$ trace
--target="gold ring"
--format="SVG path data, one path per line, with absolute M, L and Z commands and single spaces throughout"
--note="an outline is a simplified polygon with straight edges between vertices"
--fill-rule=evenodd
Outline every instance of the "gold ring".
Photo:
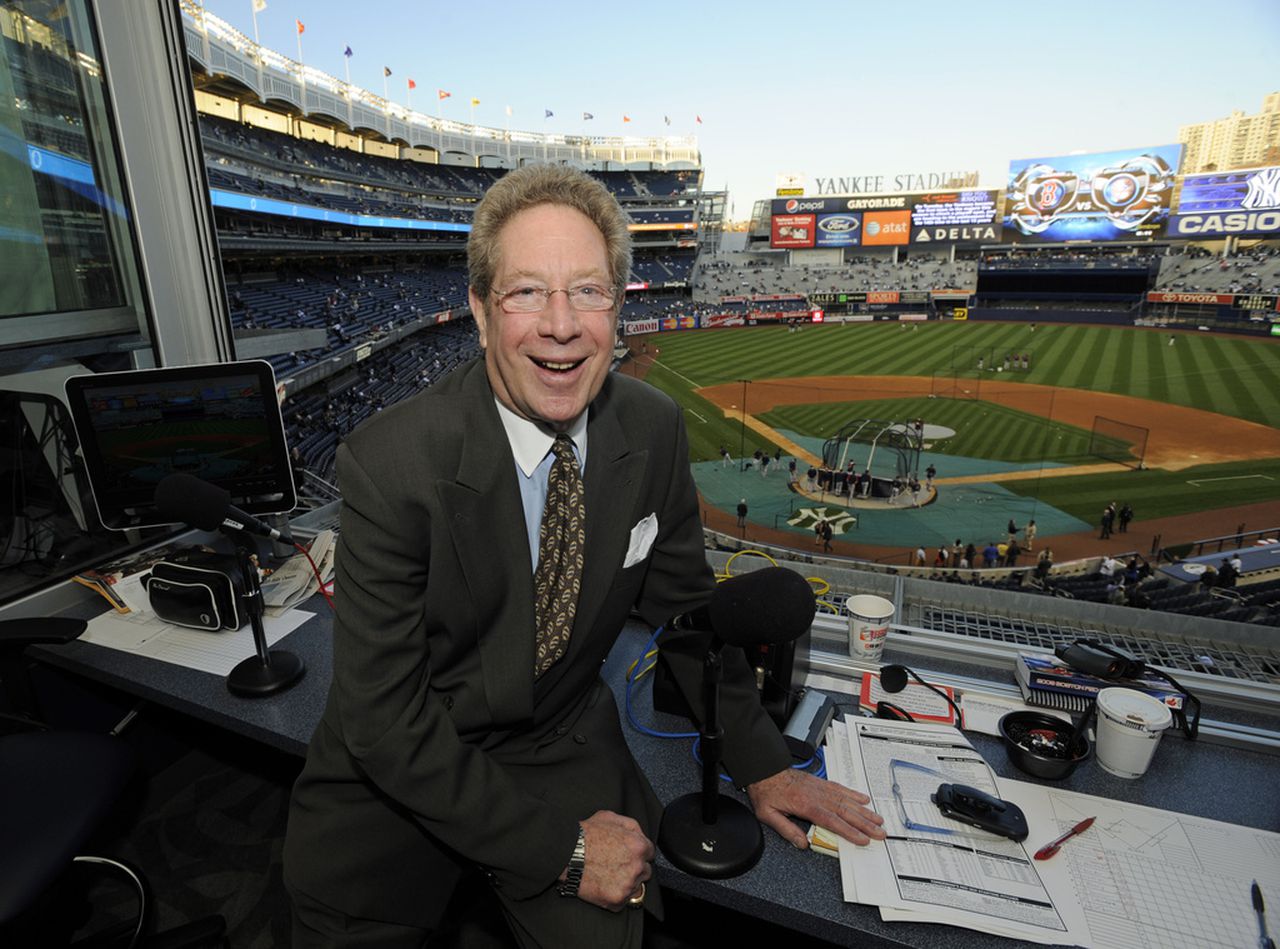
M 641 882 L 638 893 L 630 897 L 627 901 L 628 906 L 639 908 L 643 906 L 646 894 L 646 887 L 644 882 Z

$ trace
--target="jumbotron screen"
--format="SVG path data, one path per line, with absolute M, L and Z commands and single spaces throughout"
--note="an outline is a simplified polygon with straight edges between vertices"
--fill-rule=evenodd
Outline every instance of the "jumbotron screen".
M 1168 218 L 1171 197 L 1183 150 L 1181 143 L 1147 148 L 1088 154 L 1014 160 L 1009 167 L 1004 223 L 1008 240 L 1061 241 L 1102 241 L 1143 239 L 1159 236 Z
M 827 197 L 773 199 L 771 207 L 771 247 L 798 249 L 862 246 L 902 246 L 929 243 L 991 243 L 1001 239 L 1000 211 L 995 191 L 975 189 L 956 191 Z

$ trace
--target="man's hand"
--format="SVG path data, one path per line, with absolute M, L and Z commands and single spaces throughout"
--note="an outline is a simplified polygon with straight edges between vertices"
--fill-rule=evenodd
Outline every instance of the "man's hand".
M 655 848 L 634 819 L 610 811 L 600 810 L 582 822 L 586 860 L 577 896 L 582 900 L 612 911 L 621 910 L 630 898 L 638 894 L 642 883 L 652 876 L 651 862 L 655 855 Z
M 789 768 L 746 787 L 756 816 L 794 846 L 801 849 L 809 847 L 806 835 L 787 815 L 794 816 L 812 822 L 859 846 L 868 844 L 871 839 L 882 839 L 886 836 L 881 826 L 883 819 L 865 806 L 870 801 L 867 796 L 834 782 L 820 779 L 811 774 Z

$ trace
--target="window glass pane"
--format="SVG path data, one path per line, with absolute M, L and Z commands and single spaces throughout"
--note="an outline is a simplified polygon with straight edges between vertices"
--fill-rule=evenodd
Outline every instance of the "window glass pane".
M 115 149 L 107 116 L 100 59 L 85 3 L 42 0 L 10 0 L 0 5 L 0 194 L 4 210 L 0 222 L 0 318 L 55 312 L 117 309 L 132 304 L 134 282 L 132 242 Z

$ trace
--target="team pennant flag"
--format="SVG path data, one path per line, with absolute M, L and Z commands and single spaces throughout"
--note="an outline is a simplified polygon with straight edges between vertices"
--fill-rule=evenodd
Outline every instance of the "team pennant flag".
M 594 119 L 594 115 L 589 112 L 583 112 L 583 120 L 590 120 Z
M 416 82 L 411 78 L 407 80 L 408 84 L 408 88 L 411 90 L 416 89 Z
M 348 58 L 352 57 L 353 51 L 349 45 L 345 47 L 343 55 Z
M 698 124 L 703 124 L 703 121 L 700 115 L 696 115 L 695 117 L 697 125 Z
M 267 8 L 267 4 L 266 0 L 252 0 L 253 12 L 258 13 L 262 12 Z
M 301 20 L 295 19 L 296 26 L 297 32 L 300 35 L 305 32 L 305 26 Z
M 388 67 L 384 67 L 384 77 L 390 77 L 392 74 L 392 70 Z
M 507 105 L 505 108 L 505 113 L 508 117 L 512 116 L 513 112 L 511 106 Z
M 544 118 L 548 118 L 553 117 L 554 113 L 552 110 L 547 109 L 543 111 L 545 112 Z
M 442 89 L 438 89 L 438 98 L 441 100 L 448 99 L 451 95 L 451 93 Z
M 480 105 L 480 100 L 477 98 L 472 98 L 470 101 L 471 106 L 474 107 Z
M 631 122 L 631 118 L 627 115 L 623 114 L 623 123 L 627 123 Z
M 671 121 L 669 116 L 664 115 L 664 122 L 667 126 L 671 126 Z

